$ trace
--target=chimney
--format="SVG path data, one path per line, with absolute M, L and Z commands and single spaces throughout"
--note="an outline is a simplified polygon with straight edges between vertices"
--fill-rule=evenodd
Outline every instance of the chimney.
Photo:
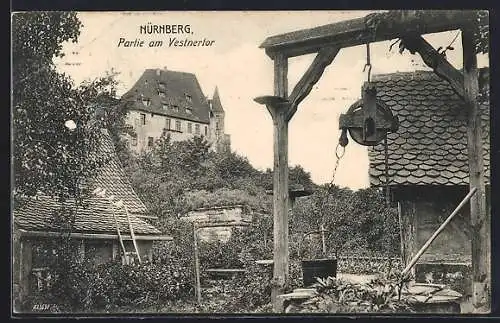
M 156 75 L 159 76 L 160 76 L 161 72 L 161 69 L 158 68 L 156 71 Z

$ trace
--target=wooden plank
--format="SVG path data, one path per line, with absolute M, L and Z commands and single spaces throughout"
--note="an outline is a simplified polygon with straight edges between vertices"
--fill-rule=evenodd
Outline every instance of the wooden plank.
M 433 46 L 420 36 L 410 36 L 406 37 L 403 37 L 402 40 L 406 48 L 413 54 L 418 52 L 425 64 L 433 69 L 438 76 L 447 81 L 458 96 L 463 99 L 464 97 L 464 87 L 463 74 L 451 65 L 438 51 L 433 48 Z
M 399 202 L 401 203 L 401 218 L 402 222 L 403 242 L 403 247 L 404 251 L 403 258 L 404 265 L 408 265 L 416 251 L 416 233 L 417 221 L 416 202 L 407 200 Z
M 212 269 L 208 269 L 204 270 L 207 272 L 220 273 L 243 273 L 247 271 L 244 269 L 218 269 L 210 268 Z
M 401 203 L 399 200 L 397 203 L 398 216 L 398 220 L 400 239 L 400 248 L 401 260 L 403 264 L 406 264 L 405 257 L 405 249 L 404 245 L 405 239 L 403 233 L 404 232 L 403 229 L 402 214 Z
M 371 14 L 364 17 L 334 23 L 313 28 L 305 29 L 269 37 L 260 45 L 271 58 L 278 54 L 282 54 L 288 57 L 303 55 L 317 52 L 326 46 L 332 46 L 341 48 L 355 46 L 371 42 L 384 41 L 399 38 L 407 34 L 426 34 L 459 29 L 465 24 L 475 19 L 475 11 L 471 10 L 410 10 L 398 11 Z
M 193 223 L 193 241 L 194 253 L 195 285 L 195 294 L 197 303 L 200 304 L 201 302 L 201 291 L 200 270 L 199 251 L 198 246 L 197 227 L 195 223 Z
M 477 59 L 474 43 L 474 37 L 472 31 L 468 29 L 462 29 L 462 43 L 464 60 L 464 85 L 465 101 L 469 107 L 467 133 L 468 143 L 467 147 L 468 151 L 469 165 L 469 184 L 470 188 L 477 187 L 477 194 L 471 199 L 470 206 L 472 235 L 471 233 L 473 287 L 472 285 L 472 302 L 476 312 L 489 312 L 491 308 L 491 289 L 490 282 L 491 277 L 490 258 L 491 254 L 490 243 L 490 216 L 486 209 L 486 200 L 484 170 L 481 113 L 477 97 L 479 93 Z
M 32 254 L 33 242 L 30 240 L 21 240 L 21 247 L 20 282 L 20 288 L 22 300 L 23 299 L 28 296 L 29 296 L 30 292 L 30 284 L 32 277 L 31 278 L 32 262 Z
M 288 106 L 279 105 L 271 108 L 273 119 L 273 146 L 274 156 L 273 187 L 273 216 L 274 220 L 273 229 L 274 235 L 273 257 L 274 263 L 272 297 L 273 309 L 277 312 L 280 306 L 277 296 L 284 293 L 289 274 L 288 221 L 288 205 L 289 201 L 288 182 L 288 123 L 286 119 L 286 111 L 288 111 Z M 288 67 L 288 61 L 286 57 L 279 55 L 274 59 L 274 94 L 287 99 L 288 85 L 287 75 Z
M 326 67 L 330 65 L 340 50 L 338 47 L 327 47 L 320 50 L 312 63 L 302 77 L 298 82 L 290 95 L 289 100 L 292 104 L 286 117 L 289 122 L 297 110 L 298 106 L 311 91 L 313 87 L 320 79 Z
M 224 227 L 235 227 L 252 226 L 252 223 L 248 222 L 240 221 L 227 221 L 229 222 L 209 223 L 203 223 L 197 222 L 197 228 L 200 229 L 205 228 Z

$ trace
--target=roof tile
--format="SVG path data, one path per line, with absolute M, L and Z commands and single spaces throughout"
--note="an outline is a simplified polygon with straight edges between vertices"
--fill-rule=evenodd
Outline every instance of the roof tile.
M 146 207 L 134 191 L 116 155 L 111 137 L 107 131 L 103 129 L 101 139 L 100 154 L 104 155 L 110 153 L 109 158 L 99 170 L 97 176 L 91 181 L 91 189 L 99 187 L 106 190 L 107 196 L 115 195 L 117 201 L 121 199 L 129 211 L 134 230 L 139 234 L 159 234 L 160 231 L 138 217 L 147 215 Z M 14 221 L 21 228 L 27 230 L 44 231 L 57 229 L 52 222 L 53 213 L 63 205 L 46 196 L 40 196 L 27 199 L 26 204 L 14 211 Z M 78 211 L 74 231 L 86 233 L 112 233 L 116 232 L 111 205 L 108 200 L 94 196 L 85 200 L 86 206 Z M 116 210 L 121 232 L 129 232 L 128 225 L 125 227 L 126 216 L 122 207 L 121 210 Z
M 378 99 L 389 105 L 393 113 L 399 118 L 399 127 L 396 139 L 392 134 L 388 142 L 389 162 L 389 168 L 395 172 L 390 173 L 392 183 L 402 185 L 463 185 L 468 183 L 468 166 L 466 128 L 466 115 L 463 103 L 447 83 L 428 70 L 406 73 L 398 73 L 381 76 L 374 75 L 373 81 L 383 95 L 379 95 Z M 484 148 L 485 174 L 486 180 L 489 181 L 489 104 L 485 103 L 482 107 L 483 130 Z M 384 153 L 383 144 L 369 148 L 370 167 L 382 173 L 383 169 Z M 382 183 L 370 169 L 370 180 L 373 186 Z M 376 165 L 375 161 L 383 161 Z

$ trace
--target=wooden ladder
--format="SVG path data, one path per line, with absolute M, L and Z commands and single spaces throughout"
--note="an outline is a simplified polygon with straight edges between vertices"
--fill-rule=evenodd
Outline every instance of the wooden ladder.
M 115 209 L 114 210 L 115 205 L 113 203 L 113 216 L 118 236 L 123 253 L 124 257 L 124 263 L 126 264 L 130 264 L 131 257 L 137 257 L 137 258 L 140 264 L 141 260 L 136 239 L 135 240 L 135 235 L 128 211 L 128 210 L 125 204 L 123 204 L 127 218 L 127 221 L 129 225 L 129 228 L 135 251 L 127 251 L 124 243 L 116 216 Z
M 141 259 L 134 231 L 130 218 L 127 206 L 124 203 L 123 205 L 126 215 L 128 223 L 132 241 L 134 246 L 135 251 L 125 253 L 125 257 L 128 264 L 129 262 L 130 256 L 136 256 L 140 264 L 142 262 Z

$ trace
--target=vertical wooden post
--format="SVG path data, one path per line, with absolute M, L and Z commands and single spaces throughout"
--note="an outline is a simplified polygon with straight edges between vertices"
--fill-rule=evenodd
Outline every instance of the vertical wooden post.
M 464 84 L 465 100 L 468 106 L 467 133 L 468 142 L 469 174 L 469 184 L 471 189 L 475 187 L 477 192 L 470 202 L 471 223 L 472 271 L 472 301 L 475 312 L 489 312 L 491 304 L 490 279 L 491 275 L 490 262 L 491 251 L 490 250 L 490 216 L 486 210 L 486 200 L 484 176 L 483 146 L 482 137 L 481 112 L 477 98 L 479 93 L 477 59 L 474 42 L 474 35 L 470 29 L 464 28 L 462 31 L 462 39 L 464 70 Z
M 195 291 L 197 303 L 200 304 L 201 302 L 201 290 L 200 273 L 199 254 L 197 238 L 197 226 L 195 222 L 193 222 L 193 228 L 194 254 L 195 276 Z
M 21 242 L 21 248 L 20 255 L 21 253 L 20 272 L 20 288 L 23 298 L 29 295 L 31 291 L 30 288 L 31 283 L 32 263 L 32 245 L 33 247 L 32 241 L 24 238 Z
M 288 221 L 289 204 L 288 179 L 288 122 L 286 118 L 287 109 L 271 108 L 272 112 L 274 133 L 273 138 L 274 164 L 273 179 L 273 216 L 274 220 L 273 233 L 273 242 L 274 246 L 273 255 L 274 263 L 272 296 L 273 309 L 276 313 L 279 309 L 278 299 L 277 296 L 284 293 L 288 279 L 289 274 Z M 288 70 L 288 59 L 283 55 L 277 55 L 274 59 L 274 95 L 287 99 L 288 94 L 288 82 L 287 78 Z
M 321 224 L 321 231 L 322 245 L 322 249 L 323 257 L 327 258 L 326 257 L 326 248 L 325 235 L 325 231 L 324 224 Z
M 401 215 L 402 243 L 404 252 L 403 257 L 405 266 L 408 264 L 416 252 L 417 238 L 417 222 L 416 201 L 406 200 L 400 201 Z
M 405 249 L 405 242 L 403 230 L 402 215 L 401 202 L 399 201 L 397 202 L 398 214 L 399 233 L 400 235 L 400 245 L 401 259 L 403 264 L 406 264 Z

